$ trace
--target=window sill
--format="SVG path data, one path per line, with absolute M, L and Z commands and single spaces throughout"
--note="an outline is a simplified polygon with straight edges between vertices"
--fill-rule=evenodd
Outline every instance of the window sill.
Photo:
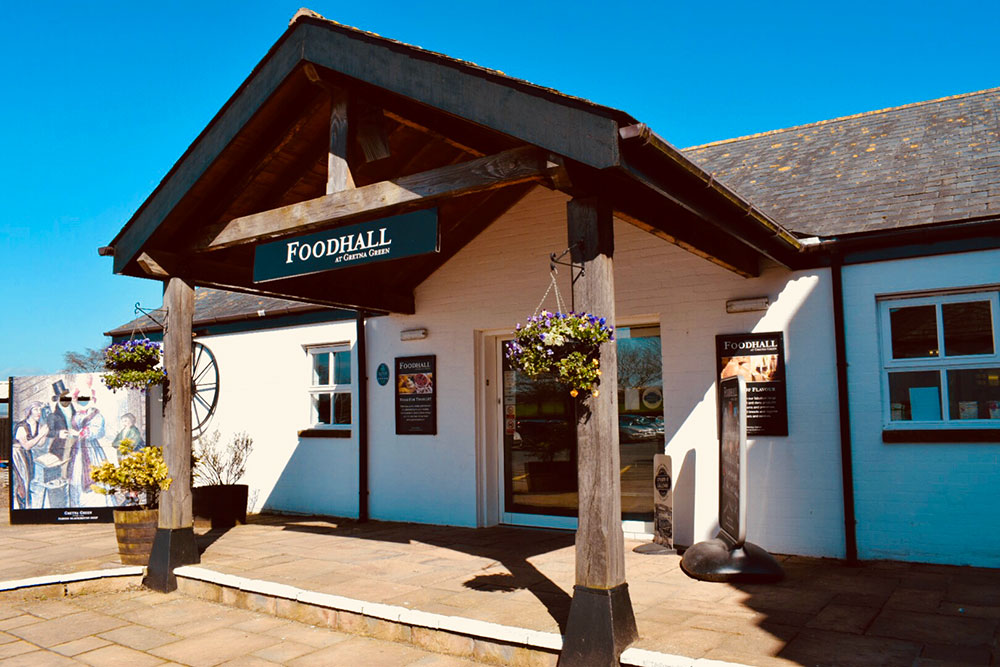
M 334 438 L 345 439 L 352 437 L 352 431 L 350 428 L 344 429 L 321 429 L 311 428 L 298 431 L 298 437 L 303 438 Z
M 889 444 L 900 443 L 918 444 L 923 443 L 1000 443 L 1000 429 L 993 428 L 981 429 L 944 429 L 894 429 L 882 431 L 882 441 Z

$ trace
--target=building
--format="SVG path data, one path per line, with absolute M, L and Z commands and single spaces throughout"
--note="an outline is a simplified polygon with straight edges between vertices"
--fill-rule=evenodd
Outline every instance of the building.
M 111 243 L 115 272 L 243 293 L 239 297 L 200 289 L 194 296 L 194 329 L 218 361 L 219 403 L 207 429 L 249 432 L 257 444 L 247 475 L 260 509 L 468 526 L 503 523 L 575 528 L 576 476 L 578 435 L 568 398 L 550 385 L 514 376 L 504 360 L 503 344 L 538 306 L 556 309 L 554 294 L 613 319 L 618 328 L 618 392 L 604 392 L 621 444 L 613 459 L 621 492 L 603 511 L 619 512 L 626 534 L 651 532 L 650 458 L 657 451 L 672 456 L 675 481 L 675 540 L 684 546 L 714 535 L 718 517 L 717 335 L 780 334 L 788 434 L 767 427 L 749 446 L 749 539 L 775 553 L 1000 566 L 1000 537 L 992 530 L 1000 499 L 1000 164 L 995 89 L 839 119 L 678 151 L 628 114 L 302 13 Z M 437 249 L 376 262 L 349 257 L 379 247 L 377 225 L 346 251 L 331 229 L 372 223 L 414 229 L 425 223 L 433 210 Z M 400 433 L 399 382 L 432 376 L 434 421 Z M 553 291 L 549 257 L 565 252 L 587 272 L 573 291 L 570 266 L 559 266 Z M 400 373 L 400 361 L 433 363 L 418 373 Z M 128 337 L 132 322 L 111 333 Z

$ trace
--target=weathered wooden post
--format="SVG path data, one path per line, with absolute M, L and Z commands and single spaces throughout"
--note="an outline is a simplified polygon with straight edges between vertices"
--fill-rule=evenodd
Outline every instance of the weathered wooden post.
M 170 277 L 164 292 L 164 305 L 167 310 L 163 356 L 168 379 L 163 394 L 163 424 L 161 445 L 172 482 L 170 488 L 162 493 L 160 499 L 158 528 L 155 536 L 144 585 L 162 592 L 174 591 L 178 586 L 172 570 L 176 567 L 200 562 L 194 535 L 191 487 L 191 457 L 192 445 L 191 424 L 192 326 L 194 302 L 193 288 L 181 278 Z
M 559 665 L 563 667 L 619 665 L 620 652 L 638 637 L 624 570 L 624 539 L 621 525 L 620 462 L 618 427 L 617 364 L 616 342 L 602 344 L 600 351 L 601 382 L 598 395 L 583 400 L 577 423 L 579 516 L 576 538 L 576 573 L 573 597 Z M 584 272 L 576 287 L 576 311 L 594 313 L 615 323 L 615 300 L 613 262 L 613 217 L 611 207 L 595 199 L 572 199 L 567 208 L 568 236 L 573 262 L 584 266 Z

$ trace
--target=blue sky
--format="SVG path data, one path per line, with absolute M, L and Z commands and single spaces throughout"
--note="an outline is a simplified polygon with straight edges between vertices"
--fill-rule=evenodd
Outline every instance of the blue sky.
M 162 295 L 160 283 L 114 276 L 110 259 L 97 257 L 97 247 L 107 244 L 284 30 L 303 0 L 168 2 L 82 2 L 0 3 L 0 152 L 2 315 L 0 319 L 0 377 L 61 371 L 63 352 L 104 345 L 103 332 L 133 318 L 134 303 L 156 308 Z M 807 4 L 727 2 L 636 2 L 615 6 L 609 2 L 333 2 L 312 0 L 310 7 L 328 18 L 467 60 L 629 112 L 680 147 L 945 96 L 1000 86 L 995 38 L 1000 24 L 1000 3 L 839 2 Z

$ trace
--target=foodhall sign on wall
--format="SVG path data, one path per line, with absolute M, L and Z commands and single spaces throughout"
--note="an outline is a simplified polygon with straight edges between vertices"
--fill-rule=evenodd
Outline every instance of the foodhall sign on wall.
M 767 435 L 774 436 L 788 436 L 784 341 L 782 332 L 744 334 L 728 334 L 716 336 L 716 355 L 718 378 L 722 380 L 731 377 L 743 377 L 746 382 L 746 408 L 747 434 L 751 436 Z
M 438 209 L 427 209 L 391 217 L 333 229 L 260 245 L 255 248 L 254 271 L 254 282 L 261 282 L 343 268 L 369 263 L 409 257 L 439 251 Z

